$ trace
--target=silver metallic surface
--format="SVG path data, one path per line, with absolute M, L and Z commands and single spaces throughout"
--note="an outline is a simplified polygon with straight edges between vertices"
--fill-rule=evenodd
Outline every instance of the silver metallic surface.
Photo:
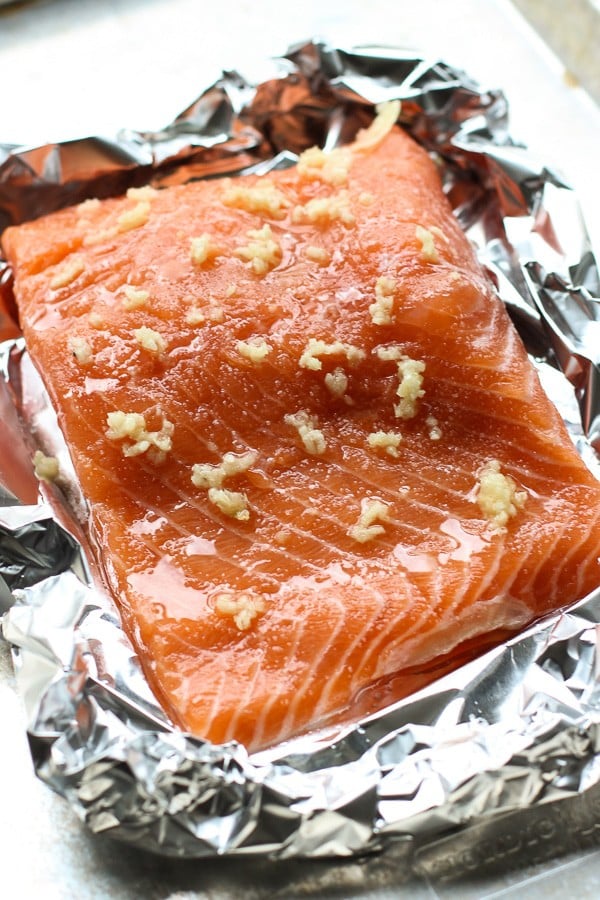
M 16 603 L 3 619 L 4 635 L 13 645 L 17 678 L 26 704 L 31 748 L 39 776 L 68 799 L 91 829 L 169 856 L 268 855 L 274 858 L 346 856 L 393 846 L 403 865 L 431 873 L 466 864 L 459 837 L 464 833 L 473 848 L 494 845 L 500 858 L 507 850 L 505 827 L 517 813 L 524 822 L 551 804 L 579 803 L 595 812 L 600 771 L 597 636 L 600 608 L 598 594 L 457 671 L 412 697 L 335 735 L 311 735 L 250 758 L 238 744 L 216 747 L 173 730 L 151 695 L 108 597 L 84 583 L 88 576 L 72 538 L 62 533 L 47 509 L 64 522 L 66 514 L 54 492 L 45 489 L 45 507 L 9 506 L 0 509 L 0 554 L 5 582 L 15 590 Z M 464 75 L 445 64 L 386 49 L 347 51 L 312 43 L 292 50 L 278 76 L 255 89 L 234 73 L 227 74 L 161 134 L 124 134 L 122 146 L 94 143 L 93 151 L 107 154 L 110 175 L 89 181 L 83 192 L 114 191 L 152 176 L 155 183 L 243 168 L 282 150 L 297 150 L 317 140 L 330 146 L 363 121 L 373 103 L 395 96 L 403 98 L 403 123 L 440 158 L 448 194 L 465 229 L 475 240 L 532 353 L 560 365 L 572 384 L 582 413 L 583 433 L 561 375 L 546 373 L 552 395 L 559 394 L 579 448 L 590 458 L 599 441 L 597 322 L 598 271 L 572 193 L 562 180 L 510 140 L 502 93 L 481 91 Z M 80 199 L 80 182 L 63 181 L 61 155 L 74 149 L 55 145 L 44 154 L 8 152 L 0 170 L 0 215 L 12 222 L 36 213 L 40 198 L 52 208 Z M 38 394 L 13 342 L 5 344 L 2 368 L 16 395 L 21 383 L 29 400 Z M 40 401 L 37 432 L 52 438 Z M 30 171 L 31 179 L 17 190 L 10 175 Z M 118 159 L 155 169 L 119 170 Z

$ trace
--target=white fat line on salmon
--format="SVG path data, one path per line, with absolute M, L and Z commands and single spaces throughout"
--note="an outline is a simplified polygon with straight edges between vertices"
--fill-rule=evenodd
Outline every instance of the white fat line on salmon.
M 120 410 L 108 413 L 107 420 L 108 428 L 105 434 L 108 439 L 114 441 L 123 441 L 122 452 L 124 456 L 129 457 L 145 454 L 154 463 L 162 463 L 172 447 L 172 437 L 174 430 L 174 425 L 163 417 L 161 429 L 157 431 L 148 431 L 144 415 L 137 413 L 129 413 Z
M 381 522 L 389 522 L 389 513 L 390 509 L 389 505 L 380 501 L 366 498 L 361 501 L 361 513 L 357 523 L 348 530 L 347 534 L 359 543 L 365 543 L 385 534 L 385 529 L 383 525 L 374 523 Z
M 493 458 L 483 465 L 478 473 L 478 484 L 476 490 L 476 500 L 483 514 L 495 529 L 500 530 L 504 528 L 510 519 L 524 506 L 527 499 L 527 492 L 523 490 L 519 491 L 516 483 L 510 476 L 504 475 L 501 471 L 501 464 L 499 460 Z

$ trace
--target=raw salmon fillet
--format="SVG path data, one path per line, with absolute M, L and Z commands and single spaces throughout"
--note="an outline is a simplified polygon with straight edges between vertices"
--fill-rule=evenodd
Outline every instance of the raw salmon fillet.
M 200 182 L 158 191 L 138 189 L 119 199 L 92 201 L 7 231 L 2 243 L 15 272 L 15 292 L 28 348 L 48 387 L 90 510 L 89 527 L 99 560 L 154 689 L 180 727 L 216 742 L 234 739 L 258 749 L 352 712 L 365 689 L 406 671 L 406 692 L 418 674 L 467 645 L 479 647 L 585 595 L 599 583 L 600 486 L 580 460 L 520 341 L 447 205 L 434 163 L 408 136 L 393 128 L 388 109 L 353 145 L 327 155 L 313 148 L 291 169 L 270 174 Z

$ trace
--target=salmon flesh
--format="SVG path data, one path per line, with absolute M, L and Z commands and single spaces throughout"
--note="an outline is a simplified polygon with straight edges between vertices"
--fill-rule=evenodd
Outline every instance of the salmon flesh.
M 15 294 L 27 347 L 46 384 L 89 508 L 88 531 L 105 579 L 158 697 L 180 728 L 215 742 L 237 739 L 252 749 L 272 744 L 381 702 L 376 686 L 391 680 L 405 694 L 442 659 L 459 659 L 462 647 L 480 647 L 588 594 L 600 581 L 600 485 L 580 460 L 554 406 L 544 393 L 521 342 L 448 206 L 434 162 L 394 124 L 395 110 L 383 114 L 351 144 L 327 154 L 313 147 L 289 170 L 193 183 L 160 190 L 132 188 L 124 198 L 90 201 L 6 231 L 2 243 L 15 274 Z M 52 461 L 38 455 L 44 477 L 56 476 Z

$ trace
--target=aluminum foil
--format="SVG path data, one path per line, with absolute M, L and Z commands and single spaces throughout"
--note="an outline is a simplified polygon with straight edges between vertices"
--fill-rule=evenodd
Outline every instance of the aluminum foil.
M 174 729 L 149 690 L 113 604 L 95 576 L 93 559 L 73 512 L 83 504 L 45 393 L 28 357 L 14 320 L 8 268 L 0 270 L 0 404 L 3 426 L 0 471 L 0 591 L 4 636 L 12 645 L 17 678 L 27 710 L 30 744 L 37 774 L 67 799 L 92 830 L 171 857 L 265 854 L 271 858 L 352 856 L 387 849 L 401 866 L 446 876 L 454 870 L 472 870 L 491 855 L 502 864 L 514 849 L 514 816 L 522 829 L 558 822 L 568 803 L 575 836 L 595 818 L 600 778 L 599 592 L 448 675 L 414 696 L 334 733 L 316 733 L 251 756 L 239 744 L 211 745 Z M 343 49 L 308 41 L 273 62 L 273 77 L 257 86 L 228 71 L 160 133 L 123 132 L 114 140 L 95 138 L 37 148 L 0 147 L 0 228 L 93 196 L 108 196 L 149 181 L 156 186 L 293 162 L 294 154 L 315 143 L 330 147 L 350 139 L 380 100 L 402 99 L 402 124 L 437 158 L 451 204 L 499 290 L 584 458 L 597 472 L 600 446 L 598 270 L 573 193 L 561 177 L 509 136 L 506 101 L 500 91 L 483 91 L 467 75 L 443 62 L 391 48 Z M 36 444 L 60 455 L 64 491 L 34 480 L 29 459 Z

